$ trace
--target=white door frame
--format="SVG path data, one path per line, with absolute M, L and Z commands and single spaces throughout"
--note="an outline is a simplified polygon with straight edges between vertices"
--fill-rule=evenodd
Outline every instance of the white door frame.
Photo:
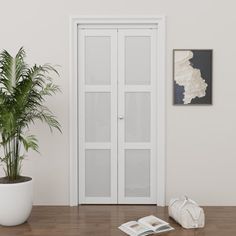
M 106 25 L 111 24 L 124 25 L 137 25 L 144 24 L 157 25 L 158 34 L 157 43 L 157 97 L 157 174 L 157 205 L 161 206 L 165 206 L 165 156 L 166 149 L 165 142 L 166 131 L 165 124 L 166 114 L 165 99 L 165 72 L 166 74 L 165 59 L 166 50 L 165 45 L 165 16 L 120 16 L 100 16 L 102 17 L 94 16 L 72 16 L 70 20 L 70 88 L 69 113 L 70 117 L 69 122 L 69 135 L 70 154 L 69 177 L 69 202 L 70 206 L 76 206 L 79 204 L 78 197 L 78 127 L 78 81 L 78 54 L 77 56 L 78 48 L 78 27 L 84 25 Z

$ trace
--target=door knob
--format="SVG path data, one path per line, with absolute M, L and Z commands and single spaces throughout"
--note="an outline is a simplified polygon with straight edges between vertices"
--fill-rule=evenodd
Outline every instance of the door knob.
M 122 116 L 117 117 L 120 119 L 118 120 L 123 120 L 125 118 Z

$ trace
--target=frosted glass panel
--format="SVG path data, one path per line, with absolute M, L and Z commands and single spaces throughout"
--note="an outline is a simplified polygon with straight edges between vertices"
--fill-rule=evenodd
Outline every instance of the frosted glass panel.
M 150 140 L 150 124 L 151 120 L 150 115 L 151 117 L 150 110 L 150 93 L 146 92 L 127 92 L 125 95 L 125 141 L 128 142 L 149 142 Z
M 150 84 L 151 58 L 151 52 L 150 37 L 146 36 L 129 36 L 125 38 L 125 83 L 128 85 L 135 85 Z
M 128 197 L 150 197 L 150 150 L 126 150 L 125 153 L 125 196 Z
M 110 197 L 111 193 L 111 186 L 110 181 L 111 177 L 110 168 L 111 170 L 110 163 L 110 150 L 86 150 L 85 155 L 85 192 L 86 197 Z
M 110 140 L 110 118 L 111 114 L 110 101 L 110 93 L 102 92 L 88 92 L 85 96 L 85 141 L 88 142 L 109 142 Z
M 101 85 L 110 84 L 110 64 L 111 46 L 110 37 L 106 36 L 87 36 L 85 39 L 85 83 L 89 85 Z

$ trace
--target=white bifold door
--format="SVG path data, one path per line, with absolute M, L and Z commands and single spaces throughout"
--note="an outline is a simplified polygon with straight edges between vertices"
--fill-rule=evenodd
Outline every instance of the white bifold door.
M 79 106 L 78 110 L 79 124 L 79 204 L 152 204 L 156 203 L 156 114 L 156 29 L 127 29 L 110 28 L 106 29 L 85 29 L 78 29 L 78 54 Z

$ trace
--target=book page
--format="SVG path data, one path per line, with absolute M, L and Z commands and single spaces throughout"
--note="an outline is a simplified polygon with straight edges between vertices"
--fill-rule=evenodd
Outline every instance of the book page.
M 146 217 L 144 217 L 138 220 L 139 223 L 140 221 L 140 223 L 148 228 L 153 229 L 151 230 L 156 231 L 161 227 L 165 225 L 168 225 L 169 223 L 162 220 L 152 215 Z
M 172 228 L 169 224 L 165 225 L 164 225 L 158 228 L 155 232 L 156 233 L 160 233 L 172 230 L 174 230 L 173 226 Z
M 125 232 L 129 234 L 129 235 L 136 236 L 140 236 L 147 235 L 151 233 L 154 233 L 152 232 L 154 231 L 149 228 L 143 225 L 136 221 L 132 221 L 128 222 L 124 224 L 123 224 L 118 228 Z

